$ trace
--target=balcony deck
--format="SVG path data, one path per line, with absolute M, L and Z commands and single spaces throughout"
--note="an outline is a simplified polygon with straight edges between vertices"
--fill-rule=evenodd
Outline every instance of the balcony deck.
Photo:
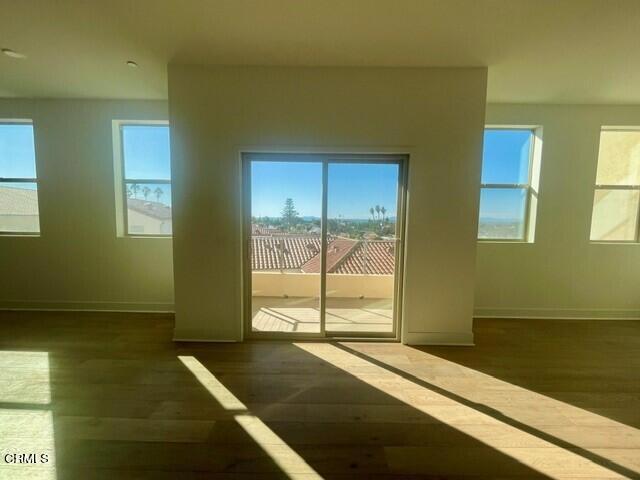
M 275 332 L 289 332 L 316 333 L 320 331 L 320 322 L 319 299 L 311 297 L 256 297 L 252 297 L 252 331 Z M 327 301 L 326 330 L 333 332 L 349 332 L 370 333 L 393 332 L 393 300 L 389 298 L 366 299 L 330 297 Z

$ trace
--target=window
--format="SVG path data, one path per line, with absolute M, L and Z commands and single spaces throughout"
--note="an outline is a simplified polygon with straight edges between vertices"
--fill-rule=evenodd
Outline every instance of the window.
M 541 135 L 540 129 L 520 127 L 510 128 L 493 127 L 485 129 L 482 171 L 478 239 L 483 240 L 512 241 L 532 242 L 537 205 Z
M 114 133 L 120 144 L 116 151 L 116 176 L 120 181 L 116 188 L 118 211 L 119 234 L 137 236 L 170 236 L 172 231 L 171 184 L 169 138 L 169 127 L 166 122 L 114 122 Z
M 590 239 L 594 241 L 627 242 L 639 242 L 638 221 L 640 205 L 640 129 L 628 129 L 605 128 L 601 131 L 591 227 Z
M 40 233 L 36 169 L 33 124 L 29 121 L 7 121 L 0 123 L 0 233 L 35 234 Z

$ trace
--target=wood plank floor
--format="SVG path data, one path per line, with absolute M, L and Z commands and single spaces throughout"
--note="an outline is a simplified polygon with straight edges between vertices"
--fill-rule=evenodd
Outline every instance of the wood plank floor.
M 571 479 L 640 478 L 640 321 L 560 321 L 478 320 L 475 325 L 476 348 L 410 347 L 392 343 L 261 342 L 238 344 L 176 344 L 171 341 L 173 322 L 169 315 L 1 312 L 0 327 L 0 479 L 111 479 L 432 478 L 562 478 Z M 47 463 L 14 464 L 20 453 L 47 457 Z

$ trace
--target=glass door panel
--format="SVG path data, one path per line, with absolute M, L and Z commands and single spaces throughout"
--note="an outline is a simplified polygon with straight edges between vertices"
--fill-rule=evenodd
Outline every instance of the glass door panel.
M 321 334 L 320 298 L 321 278 L 321 233 L 323 166 L 322 161 L 272 161 L 252 160 L 250 164 L 251 218 L 250 258 L 251 264 L 251 328 L 253 332 L 273 332 Z
M 327 210 L 325 326 L 327 334 L 335 335 L 346 334 L 353 335 L 390 334 L 394 333 L 394 303 L 396 263 L 396 253 L 398 246 L 398 205 L 400 165 L 396 163 L 329 162 L 327 184 Z

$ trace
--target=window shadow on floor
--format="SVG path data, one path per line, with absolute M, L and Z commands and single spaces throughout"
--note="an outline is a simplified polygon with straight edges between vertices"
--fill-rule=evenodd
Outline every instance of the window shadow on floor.
M 56 465 L 26 465 L 9 478 L 106 478 L 201 479 L 216 474 L 221 478 L 348 478 L 431 475 L 439 478 L 453 476 L 508 476 L 547 478 L 544 473 L 501 451 L 397 397 L 397 375 L 368 364 L 330 344 L 295 344 L 286 342 L 210 345 L 172 343 L 172 318 L 138 315 L 63 313 L 37 314 L 0 314 L 0 349 L 3 353 L 3 444 L 25 450 L 51 449 Z M 22 357 L 20 353 L 46 353 L 47 365 Z M 37 411 L 51 412 L 52 429 L 37 419 Z M 32 419 L 19 415 L 36 410 Z
M 345 344 L 335 343 L 336 347 L 385 369 L 397 375 L 418 386 L 450 399 L 460 405 L 492 418 L 527 435 L 538 439 L 545 444 L 576 455 L 619 475 L 623 478 L 640 478 L 640 473 L 589 449 L 580 447 L 577 443 L 572 443 L 552 434 L 547 433 L 544 428 L 536 427 L 483 403 L 476 402 L 456 393 L 408 372 L 402 368 L 396 367 L 386 362 L 378 360 L 373 356 L 362 352 Z
M 241 346 L 187 347 L 180 355 L 191 355 L 255 416 L 308 463 L 320 477 L 360 478 L 372 475 L 390 475 L 475 476 L 500 475 L 548 478 L 541 472 L 416 408 L 387 393 L 383 384 L 390 381 L 389 388 L 394 388 L 395 377 L 373 366 L 362 364 L 356 356 L 350 354 L 343 368 L 336 368 L 329 358 L 346 354 L 331 343 L 255 342 Z M 212 438 L 242 445 L 245 438 L 242 429 L 232 423 L 212 432 Z M 218 406 L 209 402 L 192 410 L 188 418 L 215 418 Z M 372 376 L 379 389 L 361 380 L 360 374 Z
M 511 319 L 475 319 L 474 324 L 475 348 L 434 347 L 413 347 L 419 350 L 549 398 L 631 427 L 640 429 L 640 321 L 541 320 Z

